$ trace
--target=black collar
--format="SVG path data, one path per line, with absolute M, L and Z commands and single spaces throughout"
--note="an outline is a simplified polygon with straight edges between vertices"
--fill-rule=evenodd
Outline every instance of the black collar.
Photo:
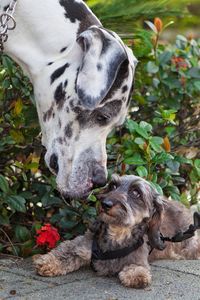
M 132 252 L 136 250 L 141 246 L 143 245 L 144 241 L 142 237 L 141 237 L 135 242 L 130 246 L 122 248 L 115 250 L 103 252 L 100 247 L 97 240 L 96 236 L 95 235 L 93 239 L 92 250 L 92 255 L 91 260 L 108 260 L 113 259 L 122 258 L 128 255 Z
M 194 236 L 197 229 L 200 229 L 200 214 L 199 212 L 195 212 L 193 215 L 194 224 L 190 224 L 189 228 L 185 231 L 184 232 L 180 231 L 177 233 L 172 237 L 164 237 L 161 233 L 161 239 L 164 241 L 168 241 L 176 243 L 177 242 L 181 242 Z
M 144 242 L 143 237 L 146 231 L 147 225 L 147 219 L 145 218 L 141 223 L 136 226 L 140 229 L 140 236 L 136 238 L 135 240 L 133 235 L 133 241 L 131 245 L 123 248 L 121 248 L 114 250 L 103 252 L 98 242 L 98 237 L 104 223 L 100 221 L 99 223 L 98 219 L 93 225 L 97 225 L 90 229 L 94 232 L 92 247 L 91 266 L 93 270 L 95 270 L 94 265 L 94 261 L 101 260 L 110 260 L 120 258 L 127 256 L 134 251 L 135 251 L 140 247 L 142 246 Z

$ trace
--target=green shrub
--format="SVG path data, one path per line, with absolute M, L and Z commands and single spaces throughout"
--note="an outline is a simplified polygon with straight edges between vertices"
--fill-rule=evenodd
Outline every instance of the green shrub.
M 149 180 L 158 191 L 184 203 L 188 206 L 197 203 L 200 175 L 200 162 L 198 158 L 199 144 L 199 102 L 200 94 L 199 41 L 185 39 L 183 36 L 178 36 L 175 45 L 162 44 L 158 43 L 159 34 L 141 30 L 136 33 L 134 41 L 127 40 L 128 45 L 132 45 L 134 52 L 139 59 L 139 65 L 136 73 L 135 90 L 128 117 L 123 127 L 109 134 L 107 145 L 109 174 L 116 172 L 120 174 L 136 174 Z M 71 204 L 64 203 L 55 188 L 55 179 L 45 167 L 43 157 L 44 152 L 40 140 L 40 131 L 30 83 L 17 66 L 7 57 L 3 55 L 0 67 L 0 131 L 1 135 L 0 148 L 0 252 L 24 256 L 28 256 L 41 251 L 35 244 L 36 231 L 43 223 L 50 223 L 56 226 L 63 238 L 71 238 L 83 232 L 90 221 L 95 217 L 98 204 L 93 193 L 85 200 L 73 200 Z
M 137 35 L 135 40 L 129 42 L 140 61 L 136 74 L 135 90 L 132 103 L 131 104 L 129 117 L 121 134 L 116 134 L 110 137 L 108 149 L 112 154 L 117 153 L 113 158 L 117 160 L 116 171 L 123 173 L 129 173 L 133 172 L 149 180 L 159 192 L 171 197 L 176 200 L 181 200 L 188 206 L 197 202 L 200 177 L 199 176 L 199 163 L 200 133 L 199 129 L 200 125 L 199 121 L 200 109 L 199 105 L 200 97 L 200 69 L 199 65 L 200 51 L 200 41 L 188 40 L 183 36 L 178 35 L 174 45 L 165 45 L 157 43 L 162 30 L 158 31 L 153 23 L 147 22 L 153 30 L 152 34 L 142 31 Z M 141 43 L 147 46 L 142 48 L 142 56 L 141 53 Z M 191 192 L 189 196 L 185 192 L 189 190 Z M 161 27 L 163 27 L 162 21 L 158 19 L 161 23 Z

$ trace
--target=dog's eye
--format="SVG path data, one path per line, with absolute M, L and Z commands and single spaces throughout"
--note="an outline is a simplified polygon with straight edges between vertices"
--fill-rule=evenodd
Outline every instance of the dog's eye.
M 109 190 L 113 190 L 117 189 L 117 186 L 115 182 L 110 182 L 109 186 Z
M 136 199 L 136 198 L 140 198 L 141 196 L 140 191 L 139 191 L 136 189 L 132 189 L 131 193 L 132 197 Z
M 102 124 L 107 123 L 108 123 L 111 117 L 109 114 L 103 113 L 98 113 L 97 117 L 97 121 Z

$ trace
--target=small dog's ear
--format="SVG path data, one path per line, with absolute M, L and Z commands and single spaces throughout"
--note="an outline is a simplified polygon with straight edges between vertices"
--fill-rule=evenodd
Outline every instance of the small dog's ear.
M 149 223 L 148 232 L 147 231 L 150 246 L 153 248 L 160 250 L 163 250 L 165 247 L 164 243 L 161 238 L 160 231 L 161 220 L 162 218 L 163 206 L 162 199 L 160 195 L 156 195 L 153 202 L 154 206 L 154 210 L 153 215 Z

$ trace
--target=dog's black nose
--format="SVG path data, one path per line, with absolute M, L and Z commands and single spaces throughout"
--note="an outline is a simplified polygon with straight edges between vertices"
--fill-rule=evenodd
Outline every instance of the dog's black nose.
M 104 171 L 105 170 L 99 169 L 97 171 L 96 169 L 93 173 L 93 177 L 92 180 L 94 188 L 98 187 L 102 187 L 106 185 L 107 180 L 106 179 L 106 175 Z
M 101 205 L 104 210 L 108 210 L 114 206 L 113 202 L 111 201 L 113 200 L 108 199 L 104 199 L 101 203 Z

